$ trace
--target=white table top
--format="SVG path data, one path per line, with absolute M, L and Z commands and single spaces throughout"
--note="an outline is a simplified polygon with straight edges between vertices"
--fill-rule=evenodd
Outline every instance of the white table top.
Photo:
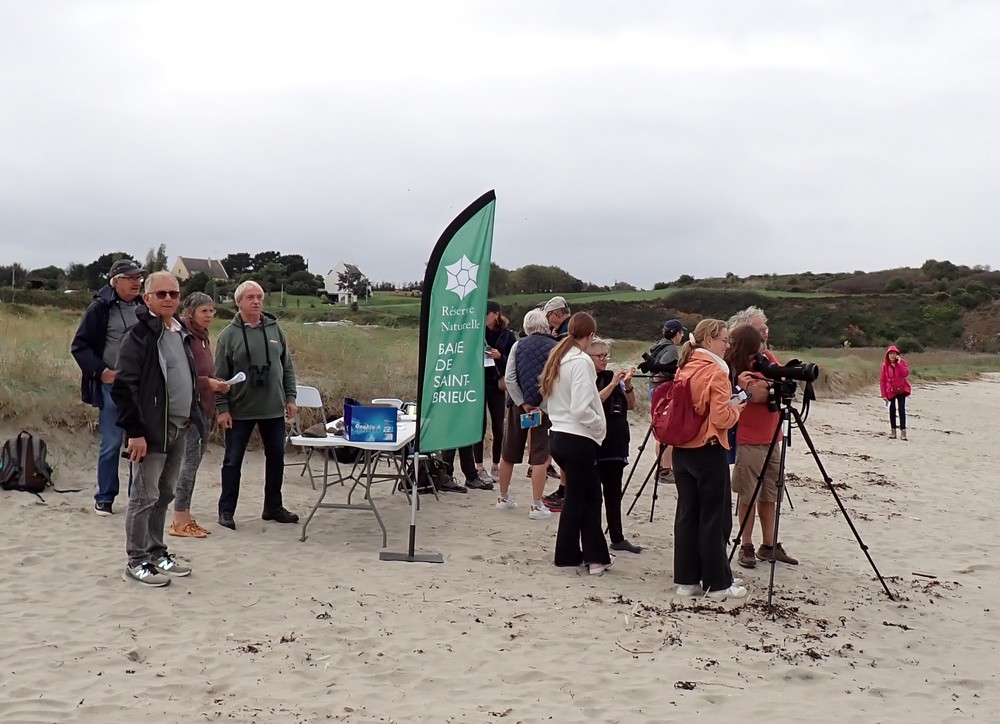
M 395 442 L 369 442 L 351 441 L 341 436 L 331 435 L 323 438 L 301 436 L 293 436 L 288 440 L 294 445 L 303 447 L 326 448 L 349 447 L 364 450 L 394 452 L 403 448 L 415 438 L 416 432 L 416 422 L 406 420 L 397 422 L 397 438 Z

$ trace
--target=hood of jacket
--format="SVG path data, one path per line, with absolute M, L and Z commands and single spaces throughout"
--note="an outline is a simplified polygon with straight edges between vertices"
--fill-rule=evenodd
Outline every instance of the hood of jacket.
M 901 354 L 897 346 L 891 344 L 887 349 L 885 355 L 885 360 L 888 361 L 889 354 L 894 352 L 898 355 Z
M 105 284 L 97 293 L 93 295 L 93 300 L 108 305 L 120 300 L 115 290 L 110 284 Z M 141 293 L 133 300 L 137 306 L 143 308 L 146 306 Z
M 578 347 L 574 345 L 564 354 L 560 361 L 560 366 L 583 362 L 585 364 L 589 362 L 591 367 L 593 367 L 593 362 L 588 355 Z M 595 380 L 596 378 L 596 368 L 594 368 L 595 374 Z
M 277 318 L 271 313 L 264 311 L 261 317 L 262 323 L 264 327 L 276 325 L 278 322 Z M 237 312 L 231 321 L 230 325 L 240 328 L 244 324 L 241 313 Z

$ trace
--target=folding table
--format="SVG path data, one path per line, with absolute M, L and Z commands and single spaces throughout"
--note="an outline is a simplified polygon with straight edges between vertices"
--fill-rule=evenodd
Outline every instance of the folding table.
M 303 523 L 300 540 L 305 541 L 307 527 L 318 509 L 368 510 L 373 513 L 382 531 L 383 547 L 387 546 L 387 532 L 371 494 L 371 485 L 376 482 L 391 481 L 395 483 L 404 481 L 407 475 L 404 455 L 390 456 L 395 469 L 389 473 L 376 473 L 375 468 L 382 453 L 400 453 L 415 437 L 416 423 L 412 421 L 400 421 L 397 426 L 397 441 L 383 443 L 352 441 L 340 436 L 329 434 L 325 438 L 298 436 L 290 437 L 289 442 L 295 446 L 322 450 L 327 453 L 338 448 L 353 448 L 361 451 L 360 460 L 354 464 L 349 474 L 344 475 L 339 461 L 334 455 L 335 471 L 330 470 L 330 454 L 324 455 L 323 474 L 319 497 Z M 346 503 L 333 503 L 323 502 L 328 490 L 333 485 L 345 483 L 352 480 Z M 355 490 L 359 485 L 364 488 L 364 503 L 352 503 L 351 499 Z M 314 482 L 312 469 L 308 468 L 310 480 Z

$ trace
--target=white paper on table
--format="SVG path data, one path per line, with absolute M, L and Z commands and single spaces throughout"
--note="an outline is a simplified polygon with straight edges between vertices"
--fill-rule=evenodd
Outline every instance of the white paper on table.
M 224 382 L 229 385 L 232 385 L 244 382 L 246 379 L 246 374 L 241 371 L 236 373 L 233 377 Z

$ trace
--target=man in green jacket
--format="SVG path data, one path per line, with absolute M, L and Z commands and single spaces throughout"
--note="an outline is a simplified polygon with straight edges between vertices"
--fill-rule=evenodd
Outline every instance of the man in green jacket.
M 216 345 L 216 376 L 226 381 L 241 371 L 247 376 L 244 382 L 232 385 L 228 393 L 217 395 L 216 409 L 220 426 L 225 430 L 225 452 L 221 475 L 221 493 L 219 501 L 219 525 L 236 530 L 234 516 L 239 494 L 242 463 L 248 442 L 255 425 L 259 430 L 265 453 L 265 479 L 262 518 L 282 523 L 298 523 L 299 517 L 283 507 L 281 490 L 284 470 L 285 418 L 293 419 L 297 413 L 295 371 L 285 336 L 274 316 L 263 312 L 264 291 L 255 281 L 246 281 L 236 288 L 234 298 L 239 310 L 229 326 L 221 332 Z

